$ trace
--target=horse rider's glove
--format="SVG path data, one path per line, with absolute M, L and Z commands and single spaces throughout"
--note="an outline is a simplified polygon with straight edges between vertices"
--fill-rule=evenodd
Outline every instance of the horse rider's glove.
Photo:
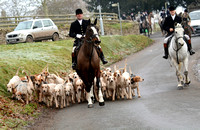
M 77 34 L 76 37 L 80 39 L 82 36 L 81 34 Z

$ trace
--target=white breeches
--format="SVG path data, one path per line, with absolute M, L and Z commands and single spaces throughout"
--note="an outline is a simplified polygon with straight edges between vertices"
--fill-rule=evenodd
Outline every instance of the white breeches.
M 164 43 L 167 43 L 169 38 L 173 36 L 171 35 L 169 36 L 164 39 Z M 183 35 L 185 36 L 187 40 L 190 40 L 190 38 L 187 34 Z

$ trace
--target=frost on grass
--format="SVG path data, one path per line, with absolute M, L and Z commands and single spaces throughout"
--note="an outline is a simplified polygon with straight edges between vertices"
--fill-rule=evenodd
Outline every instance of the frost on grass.
M 52 50 L 52 47 L 51 49 L 47 48 L 50 46 L 44 47 L 32 47 L 24 48 L 22 45 L 20 49 L 11 49 L 5 50 L 1 52 L 0 53 L 0 60 L 8 63 L 9 61 L 9 64 L 16 61 L 26 60 L 27 61 L 39 61 L 51 63 L 54 63 L 58 62 L 59 58 L 55 55 L 54 56 L 55 51 L 57 51 L 63 48 L 62 46 L 54 46 Z

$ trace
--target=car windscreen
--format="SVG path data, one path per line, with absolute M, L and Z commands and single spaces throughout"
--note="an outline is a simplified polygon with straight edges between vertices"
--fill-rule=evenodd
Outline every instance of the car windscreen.
M 200 20 L 200 12 L 192 12 L 188 15 L 190 15 L 191 20 Z
M 24 30 L 31 29 L 33 21 L 23 21 L 25 22 L 20 22 L 15 29 L 15 31 L 20 30 Z

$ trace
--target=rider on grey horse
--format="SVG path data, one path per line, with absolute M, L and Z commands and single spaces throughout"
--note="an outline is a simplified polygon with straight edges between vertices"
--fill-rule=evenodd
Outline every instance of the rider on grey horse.
M 172 6 L 169 8 L 170 12 L 170 16 L 169 16 L 166 18 L 163 26 L 164 30 L 168 32 L 168 33 L 165 39 L 164 40 L 164 46 L 165 56 L 163 56 L 164 59 L 168 59 L 168 50 L 169 38 L 170 40 L 173 35 L 174 31 L 174 27 L 175 23 L 181 23 L 182 21 L 181 17 L 180 17 L 176 15 L 175 7 Z M 188 47 L 188 51 L 190 52 L 190 55 L 196 54 L 195 53 L 192 49 L 191 40 L 189 36 L 185 34 L 184 36 Z
M 77 9 L 76 12 L 76 14 L 77 20 L 72 23 L 71 23 L 69 35 L 70 37 L 75 38 L 75 39 L 72 52 L 72 68 L 75 69 L 76 69 L 77 57 L 76 52 L 80 46 L 82 41 L 82 38 L 84 38 L 88 24 L 88 21 L 83 19 L 83 13 L 81 9 Z M 104 55 L 100 45 L 96 47 L 98 48 L 97 49 L 100 54 L 99 55 L 100 59 L 102 60 L 103 64 L 106 64 L 107 62 L 104 57 Z

